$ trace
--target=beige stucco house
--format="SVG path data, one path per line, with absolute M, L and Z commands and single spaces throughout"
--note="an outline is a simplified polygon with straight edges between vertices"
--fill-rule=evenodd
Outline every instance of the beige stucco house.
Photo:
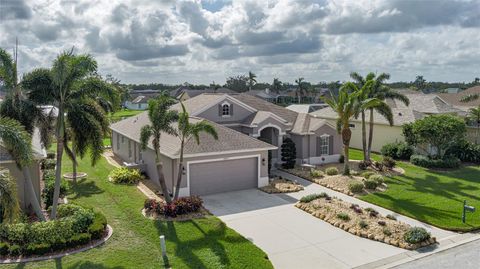
M 341 150 L 341 140 L 333 127 L 324 120 L 313 117 L 308 114 L 294 112 L 250 95 L 238 94 L 205 93 L 189 99 L 183 102 L 193 121 L 208 120 L 215 126 L 219 136 L 218 141 L 207 135 L 201 135 L 201 142 L 198 146 L 194 140 L 188 141 L 186 146 L 181 195 L 204 195 L 221 192 L 260 187 L 268 184 L 268 153 L 270 150 L 273 164 L 281 162 L 280 148 L 284 138 L 289 137 L 295 142 L 297 150 L 297 162 L 318 164 L 338 161 Z M 124 160 L 126 165 L 142 168 L 154 182 L 158 182 L 158 176 L 155 167 L 155 158 L 152 145 L 146 150 L 140 150 L 140 129 L 149 122 L 147 112 L 111 125 L 113 153 Z M 167 134 L 162 134 L 161 143 L 161 156 L 169 190 L 172 191 L 177 173 L 180 147 L 179 138 Z M 172 106 L 173 110 L 180 111 L 180 104 Z

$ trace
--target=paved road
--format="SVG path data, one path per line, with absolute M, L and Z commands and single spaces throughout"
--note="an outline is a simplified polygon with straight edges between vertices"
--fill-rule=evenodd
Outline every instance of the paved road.
M 429 269 L 442 269 L 447 268 L 476 269 L 480 268 L 480 240 L 476 240 L 467 244 L 461 245 L 451 249 L 431 255 L 421 259 L 395 267 L 397 269 L 412 269 L 416 268 Z

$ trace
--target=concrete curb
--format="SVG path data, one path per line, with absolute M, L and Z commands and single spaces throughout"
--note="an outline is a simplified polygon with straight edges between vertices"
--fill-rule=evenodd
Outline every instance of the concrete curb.
M 370 263 L 355 267 L 355 269 L 370 269 L 377 268 L 386 269 L 391 268 L 414 261 L 434 254 L 438 253 L 472 242 L 476 240 L 480 240 L 480 234 L 466 233 L 468 234 L 462 234 L 446 238 L 440 240 L 438 245 L 426 247 L 419 249 L 415 251 L 411 251 L 403 253 L 383 259 Z
M 67 256 L 68 256 L 89 250 L 93 248 L 95 248 L 103 244 L 108 240 L 110 239 L 113 233 L 113 230 L 111 226 L 107 224 L 107 228 L 108 232 L 106 237 L 103 238 L 92 243 L 90 243 L 86 246 L 79 249 L 73 249 L 75 250 L 60 253 L 47 256 L 43 256 L 30 258 L 8 259 L 4 260 L 0 260 L 0 264 L 7 264 L 22 263 L 42 261 L 47 260 L 61 258 Z

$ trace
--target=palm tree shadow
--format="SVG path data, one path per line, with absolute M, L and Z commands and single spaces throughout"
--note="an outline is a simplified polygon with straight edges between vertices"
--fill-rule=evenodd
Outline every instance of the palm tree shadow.
M 95 181 L 87 181 L 87 178 L 83 178 L 79 180 L 78 179 L 77 183 L 70 182 L 70 187 L 74 194 L 74 196 L 70 198 L 72 199 L 76 199 L 82 197 L 90 197 L 94 195 L 103 193 L 105 191 L 101 189 L 95 184 Z

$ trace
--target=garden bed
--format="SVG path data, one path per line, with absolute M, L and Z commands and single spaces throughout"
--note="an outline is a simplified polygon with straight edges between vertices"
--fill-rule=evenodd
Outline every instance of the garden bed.
M 393 216 L 382 216 L 372 208 L 361 208 L 357 205 L 351 204 L 343 201 L 337 198 L 328 197 L 324 192 L 323 194 L 311 195 L 302 198 L 295 206 L 303 210 L 312 215 L 348 232 L 355 235 L 381 242 L 405 249 L 411 250 L 430 245 L 436 243 L 436 238 L 431 236 L 422 228 L 414 227 L 396 220 Z
M 260 188 L 259 189 L 265 192 L 270 194 L 275 193 L 284 193 L 297 192 L 303 190 L 304 188 L 303 186 L 297 183 L 280 177 L 277 177 L 270 181 L 268 185 Z
M 184 221 L 198 218 L 202 218 L 208 215 L 211 215 L 210 212 L 203 207 L 203 202 L 200 197 L 194 196 L 187 197 L 182 197 L 172 201 L 172 203 L 168 204 L 165 201 L 156 199 L 146 199 L 144 203 L 144 207 L 142 210 L 142 214 L 146 217 L 151 219 L 155 219 L 167 221 Z

